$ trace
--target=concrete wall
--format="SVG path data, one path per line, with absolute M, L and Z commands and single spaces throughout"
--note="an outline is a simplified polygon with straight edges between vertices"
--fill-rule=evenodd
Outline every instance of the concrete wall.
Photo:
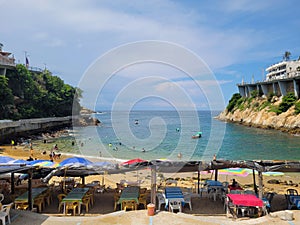
M 27 136 L 33 134 L 44 132 L 46 132 L 52 129 L 56 129 L 66 127 L 68 127 L 72 125 L 72 117 L 70 116 L 68 117 L 61 117 L 49 118 L 29 119 L 10 122 L 0 122 L 0 143 L 10 143 L 11 139 L 15 139 L 18 137 Z

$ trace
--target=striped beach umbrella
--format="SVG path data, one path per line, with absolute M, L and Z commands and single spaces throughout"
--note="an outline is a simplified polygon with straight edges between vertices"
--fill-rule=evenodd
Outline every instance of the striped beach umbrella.
M 242 168 L 228 168 L 226 169 L 222 169 L 218 170 L 218 174 L 228 175 L 237 176 L 245 177 L 249 175 L 249 173 L 246 169 Z

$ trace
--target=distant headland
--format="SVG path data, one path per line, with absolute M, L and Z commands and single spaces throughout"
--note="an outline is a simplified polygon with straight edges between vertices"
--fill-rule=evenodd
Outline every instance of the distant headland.
M 226 121 L 239 123 L 244 125 L 267 129 L 274 129 L 293 134 L 300 135 L 300 64 L 300 56 L 298 60 L 289 61 L 290 52 L 286 52 L 283 61 L 270 66 L 266 69 L 267 73 L 265 80 L 257 82 L 245 83 L 243 80 L 242 83 L 238 84 L 239 93 L 234 94 L 230 100 L 226 108 L 217 118 L 218 119 Z

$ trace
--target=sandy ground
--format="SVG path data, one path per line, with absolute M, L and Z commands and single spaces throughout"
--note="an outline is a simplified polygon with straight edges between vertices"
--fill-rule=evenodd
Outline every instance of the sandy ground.
M 141 207 L 141 210 L 128 212 L 119 211 L 114 213 L 113 208 L 113 192 L 106 192 L 103 194 L 97 193 L 95 197 L 96 201 L 89 213 L 84 212 L 79 216 L 64 216 L 57 212 L 58 201 L 56 197 L 60 190 L 57 188 L 53 195 L 53 201 L 50 206 L 46 206 L 42 213 L 34 213 L 26 211 L 12 210 L 12 224 L 22 225 L 31 224 L 62 224 L 90 224 L 94 223 L 101 224 L 145 224 L 149 225 L 172 224 L 300 224 L 300 215 L 297 210 L 293 211 L 295 220 L 291 221 L 285 221 L 277 217 L 266 216 L 256 219 L 238 218 L 240 219 L 226 218 L 224 210 L 224 204 L 220 201 L 213 201 L 206 196 L 200 197 L 196 194 L 196 189 L 197 173 L 182 173 L 178 174 L 158 174 L 157 183 L 164 185 L 163 179 L 172 178 L 177 180 L 179 186 L 183 188 L 191 188 L 194 194 L 192 199 L 193 205 L 193 210 L 191 211 L 187 208 L 184 209 L 184 213 L 171 213 L 162 211 L 151 217 L 147 216 L 147 211 Z M 271 211 L 280 211 L 286 209 L 286 203 L 284 195 L 288 188 L 295 188 L 300 194 L 300 176 L 294 172 L 283 176 L 278 176 L 274 177 L 268 176 L 264 176 L 264 192 L 276 192 L 272 205 Z M 115 188 L 117 183 L 123 180 L 135 181 L 140 180 L 142 181 L 141 187 L 145 187 L 150 188 L 150 170 L 145 170 L 130 172 L 123 174 L 119 174 L 99 176 L 92 176 L 86 177 L 85 182 L 89 183 L 96 180 L 105 183 L 106 187 Z M 2 146 L 0 149 L 0 155 L 7 155 L 14 158 L 27 159 L 30 154 L 29 150 L 22 147 L 12 148 L 9 146 Z M 253 176 L 250 174 L 246 177 L 219 175 L 219 181 L 230 181 L 233 177 L 246 189 L 253 189 Z M 40 159 L 49 159 L 48 154 L 43 155 L 42 151 L 33 150 L 33 157 Z M 201 179 L 214 178 L 213 174 L 201 175 Z M 267 181 L 274 180 L 279 180 L 279 184 L 271 184 Z M 59 182 L 61 178 L 55 177 L 49 182 Z M 63 155 L 59 161 L 71 156 Z M 74 178 L 79 182 L 80 178 Z M 150 203 L 150 195 L 147 202 Z

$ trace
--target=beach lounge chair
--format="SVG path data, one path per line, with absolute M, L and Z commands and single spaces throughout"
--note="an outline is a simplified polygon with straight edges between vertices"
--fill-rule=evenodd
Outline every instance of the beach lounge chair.
M 5 225 L 6 223 L 6 216 L 8 220 L 8 224 L 12 223 L 11 222 L 10 217 L 10 210 L 13 204 L 14 203 L 9 203 L 11 204 L 2 205 L 2 208 L 0 212 L 0 218 L 2 222 L 2 225 Z

